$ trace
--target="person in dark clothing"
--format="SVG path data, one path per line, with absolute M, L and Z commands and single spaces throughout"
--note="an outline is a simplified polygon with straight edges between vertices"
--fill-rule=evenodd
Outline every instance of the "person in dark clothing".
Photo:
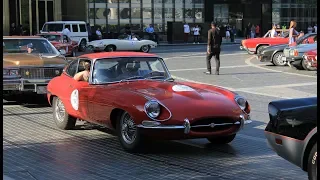
M 17 29 L 15 23 L 12 23 L 11 26 L 9 35 L 12 36 L 17 35 Z
M 220 33 L 220 29 L 218 28 L 214 22 L 212 22 L 211 24 L 211 28 L 212 29 L 208 30 L 208 34 L 207 53 L 206 61 L 207 65 L 207 72 L 203 72 L 206 74 L 211 74 L 211 58 L 214 57 L 216 62 L 216 70 L 215 74 L 218 75 L 219 75 L 220 62 L 220 53 L 221 49 L 222 37 Z

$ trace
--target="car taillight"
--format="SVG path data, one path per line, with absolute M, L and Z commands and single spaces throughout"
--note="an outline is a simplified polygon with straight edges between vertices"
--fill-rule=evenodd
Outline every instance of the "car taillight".
M 296 50 L 294 50 L 294 56 L 298 56 L 299 54 L 300 53 Z

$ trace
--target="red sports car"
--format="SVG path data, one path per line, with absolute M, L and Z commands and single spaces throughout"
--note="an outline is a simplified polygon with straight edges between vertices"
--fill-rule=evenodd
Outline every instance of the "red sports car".
M 39 34 L 37 35 L 43 37 L 47 39 L 59 50 L 64 49 L 66 52 L 66 54 L 64 55 L 74 57 L 76 56 L 76 52 L 78 47 L 78 43 L 74 41 L 73 41 L 67 36 L 62 34 L 62 33 L 51 32 L 49 33 L 45 33 Z
M 288 30 L 278 29 L 276 31 L 278 34 L 278 36 L 273 38 L 270 37 L 271 30 L 268 31 L 263 37 L 259 38 L 246 39 L 241 41 L 240 49 L 244 49 L 245 50 L 250 54 L 255 54 L 259 51 L 267 46 L 277 45 L 284 44 L 288 44 L 289 40 L 289 32 Z
M 128 151 L 135 151 L 140 148 L 145 137 L 149 137 L 172 140 L 192 138 L 206 138 L 212 143 L 229 143 L 235 138 L 236 134 L 246 123 L 250 123 L 250 106 L 245 98 L 231 91 L 215 86 L 185 82 L 180 83 L 174 82 L 162 58 L 152 54 L 133 52 L 106 52 L 83 55 L 72 61 L 66 66 L 62 75 L 51 80 L 47 87 L 48 92 L 47 97 L 49 102 L 53 107 L 53 115 L 56 125 L 61 129 L 73 129 L 78 119 L 101 125 L 116 131 L 123 148 Z M 88 81 L 76 81 L 74 76 L 83 73 L 84 69 L 89 73 Z M 90 71 L 88 66 L 90 63 Z
M 312 70 L 317 69 L 317 49 L 312 50 L 308 51 L 305 54 L 304 52 L 303 59 L 305 62 L 307 70 Z

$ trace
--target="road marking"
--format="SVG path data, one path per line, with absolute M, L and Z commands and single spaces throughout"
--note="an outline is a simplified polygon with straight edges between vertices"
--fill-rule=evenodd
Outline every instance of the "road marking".
M 3 108 L 10 108 L 21 107 L 21 105 L 3 105 Z
M 173 71 L 171 72 L 182 71 L 187 71 L 202 70 L 206 70 L 206 68 L 192 68 L 188 69 L 177 69 L 171 70 L 170 68 L 170 72 Z M 250 67 L 250 65 L 239 65 L 237 66 L 227 66 L 219 67 L 223 69 L 231 68 L 246 67 Z M 216 67 L 211 67 L 214 68 Z
M 206 57 L 206 53 L 204 52 L 202 53 L 196 53 L 188 55 L 178 56 L 169 57 L 167 58 L 163 58 L 166 62 L 166 60 L 177 59 L 184 59 L 192 57 L 193 58 L 197 58 L 201 57 L 204 58 Z M 241 55 L 245 55 L 248 53 L 234 53 L 230 54 L 221 54 L 220 57 L 229 56 L 236 56 Z M 198 55 L 202 55 L 203 56 L 198 56 Z
M 308 86 L 313 85 L 317 85 L 317 82 L 310 82 L 306 83 L 302 83 L 290 84 L 278 85 L 264 86 L 260 87 L 244 88 L 240 88 L 236 90 L 248 90 L 260 88 L 284 88 L 295 87 Z
M 245 60 L 246 65 L 247 64 L 253 67 L 254 67 L 265 70 L 276 72 L 286 74 L 300 76 L 304 77 L 317 78 L 317 76 L 306 75 L 302 74 L 293 73 L 277 70 L 275 70 L 263 67 L 257 65 L 252 63 L 251 60 L 255 58 L 256 57 L 252 57 Z

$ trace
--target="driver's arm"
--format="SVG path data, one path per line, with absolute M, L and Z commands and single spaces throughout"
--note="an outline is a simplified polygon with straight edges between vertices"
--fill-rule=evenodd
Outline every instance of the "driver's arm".
M 77 81 L 82 81 L 83 79 L 83 75 L 84 71 L 80 72 L 76 74 L 75 73 L 74 79 Z

